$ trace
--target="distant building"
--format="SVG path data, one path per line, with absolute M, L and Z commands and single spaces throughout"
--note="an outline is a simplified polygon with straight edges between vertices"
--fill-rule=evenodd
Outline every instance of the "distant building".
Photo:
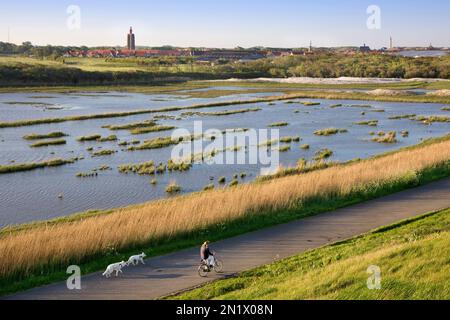
M 229 50 L 223 49 L 225 50 L 192 50 L 190 55 L 198 61 L 215 61 L 220 60 L 243 61 L 248 61 L 262 59 L 267 56 L 267 52 L 263 51 L 246 50 L 240 49 Z
M 130 27 L 130 31 L 128 35 L 127 36 L 127 49 L 131 51 L 135 51 L 136 49 L 136 47 L 135 36 L 133 32 L 132 27 Z
M 367 45 L 365 44 L 362 46 L 361 46 L 359 50 L 361 50 L 359 51 L 363 53 L 367 53 L 371 52 L 371 50 L 369 46 L 365 46 Z

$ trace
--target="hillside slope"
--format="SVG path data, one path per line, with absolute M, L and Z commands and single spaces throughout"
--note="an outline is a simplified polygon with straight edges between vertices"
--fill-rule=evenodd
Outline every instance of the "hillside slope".
M 303 254 L 243 273 L 236 277 L 215 282 L 177 297 L 177 299 L 340 299 L 450 299 L 450 209 L 436 213 L 432 213 L 415 219 L 402 222 L 353 239 L 307 252 Z M 367 281 L 370 276 L 366 270 L 371 266 L 378 266 L 381 270 L 381 290 L 368 290 Z

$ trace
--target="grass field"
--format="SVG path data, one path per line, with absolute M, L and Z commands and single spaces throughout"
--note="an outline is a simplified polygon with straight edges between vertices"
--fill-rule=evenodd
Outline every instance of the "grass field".
M 215 190 L 151 202 L 126 208 L 64 218 L 58 220 L 2 229 L 0 233 L 0 253 L 2 257 L 0 268 L 0 294 L 16 291 L 65 278 L 65 267 L 70 264 L 79 264 L 86 273 L 100 270 L 109 263 L 123 259 L 132 251 L 144 251 L 151 256 L 195 245 L 206 237 L 213 241 L 316 214 L 381 196 L 436 180 L 450 175 L 450 135 L 439 139 L 430 140 L 420 145 L 367 160 L 357 161 L 342 165 L 337 164 L 321 170 L 238 186 L 232 188 Z
M 427 214 L 423 216 L 398 223 L 349 240 L 326 246 L 243 273 L 233 278 L 218 281 L 170 299 L 187 299 L 200 300 L 204 299 L 235 300 L 261 299 L 266 300 L 278 299 L 287 300 L 333 299 L 342 300 L 368 299 L 383 300 L 408 300 L 412 299 L 429 300 L 450 300 L 450 209 L 439 212 Z M 369 266 L 377 266 L 381 269 L 380 290 L 369 290 L 367 284 Z

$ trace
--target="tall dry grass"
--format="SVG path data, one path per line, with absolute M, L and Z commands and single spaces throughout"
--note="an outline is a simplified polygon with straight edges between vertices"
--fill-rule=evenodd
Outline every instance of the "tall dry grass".
M 251 214 L 259 214 L 264 211 L 282 209 L 298 206 L 300 201 L 320 196 L 340 195 L 344 196 L 359 188 L 383 184 L 405 176 L 412 171 L 419 171 L 450 160 L 450 142 L 449 140 L 343 166 L 337 166 L 301 175 L 284 177 L 261 183 L 244 185 L 229 189 L 217 190 L 170 199 L 151 202 L 128 208 L 118 209 L 112 214 L 95 216 L 72 222 L 64 222 L 46 226 L 41 226 L 5 234 L 0 239 L 0 277 L 7 277 L 17 273 L 23 274 L 39 266 L 54 264 L 75 263 L 95 254 L 107 253 L 111 248 L 124 249 L 133 245 L 145 244 L 154 239 L 174 236 L 182 232 L 191 231 L 213 224 L 229 221 Z

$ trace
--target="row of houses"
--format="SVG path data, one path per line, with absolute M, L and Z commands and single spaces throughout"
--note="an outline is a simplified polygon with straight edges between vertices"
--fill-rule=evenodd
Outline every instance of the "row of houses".
M 304 55 L 312 53 L 307 51 L 284 50 L 286 51 L 241 50 L 237 49 L 233 50 L 221 50 L 217 49 L 201 50 L 180 49 L 166 50 L 161 50 L 147 49 L 143 50 L 109 49 L 105 49 L 101 50 L 88 50 L 70 51 L 65 54 L 65 57 L 78 57 L 115 58 L 138 57 L 142 58 L 159 57 L 192 57 L 199 61 L 210 62 L 220 60 L 243 61 L 256 60 L 271 57 L 295 55 Z

